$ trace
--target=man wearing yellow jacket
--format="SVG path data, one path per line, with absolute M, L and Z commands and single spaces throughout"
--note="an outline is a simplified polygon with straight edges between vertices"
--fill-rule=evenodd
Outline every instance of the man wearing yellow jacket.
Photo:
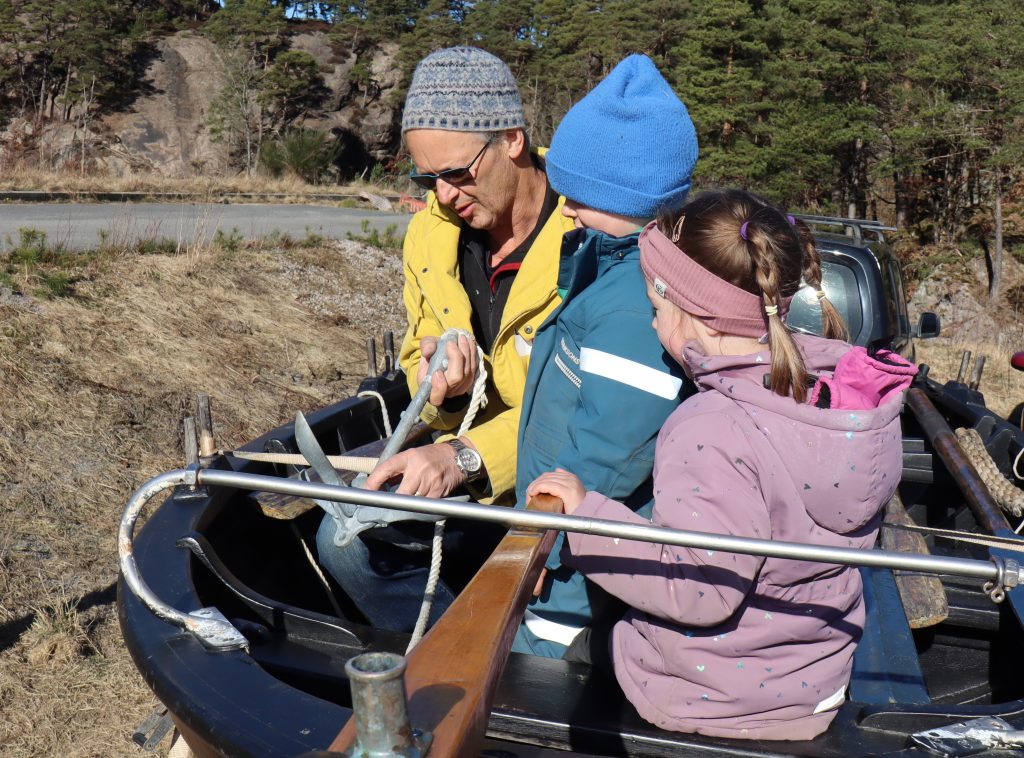
M 530 350 L 537 329 L 558 303 L 557 278 L 562 235 L 573 226 L 561 213 L 562 200 L 548 185 L 541 152 L 529 150 L 519 90 L 506 64 L 478 48 L 458 47 L 433 52 L 417 65 L 403 111 L 403 135 L 415 167 L 412 180 L 431 191 L 427 206 L 411 220 L 404 244 L 404 293 L 409 325 L 399 355 L 412 392 L 424 381 L 432 381 L 431 395 L 423 420 L 442 432 L 456 431 L 463 419 L 477 371 L 477 343 L 482 347 L 487 371 L 487 405 L 464 435 L 442 434 L 434 444 L 406 451 L 379 465 L 366 484 L 372 490 L 399 478 L 398 493 L 440 498 L 467 484 L 479 497 L 507 505 L 514 502 L 517 434 Z M 321 561 L 374 626 L 400 632 L 413 629 L 426 581 L 430 524 L 403 522 L 367 531 L 342 548 L 334 543 L 334 520 L 326 517 L 317 538 Z M 467 531 L 449 521 L 445 547 L 466 578 L 493 545 L 476 526 Z M 455 326 L 475 336 L 448 346 L 448 370 L 426 377 L 426 367 L 440 334 Z M 442 581 L 435 592 L 432 621 L 454 600 L 452 590 Z

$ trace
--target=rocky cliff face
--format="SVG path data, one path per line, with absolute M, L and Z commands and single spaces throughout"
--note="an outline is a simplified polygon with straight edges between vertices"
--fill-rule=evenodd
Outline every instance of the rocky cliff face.
M 157 42 L 156 53 L 144 71 L 142 92 L 125 112 L 102 114 L 86 126 L 74 120 L 37 125 L 15 119 L 0 136 L 0 166 L 30 148 L 37 163 L 60 171 L 79 167 L 83 133 L 86 141 L 89 167 L 120 175 L 142 171 L 180 177 L 229 171 L 224 146 L 212 140 L 207 121 L 210 108 L 224 83 L 223 65 L 216 46 L 201 34 L 185 30 Z M 306 118 L 300 126 L 331 132 L 342 142 L 349 170 L 356 173 L 391 155 L 395 139 L 396 109 L 389 94 L 399 85 L 400 73 L 394 63 L 399 46 L 386 44 L 363 63 L 370 68 L 372 84 L 363 91 L 353 86 L 348 75 L 357 61 L 355 55 L 339 56 L 324 31 L 307 31 L 291 37 L 291 48 L 308 52 L 318 61 L 328 92 L 322 110 Z

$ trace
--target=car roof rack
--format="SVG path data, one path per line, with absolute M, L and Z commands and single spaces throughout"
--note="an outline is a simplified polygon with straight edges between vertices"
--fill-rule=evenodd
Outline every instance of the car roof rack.
M 823 231 L 827 231 L 827 227 L 840 227 L 844 235 L 853 237 L 858 241 L 863 241 L 866 233 L 876 241 L 885 243 L 884 231 L 896 231 L 896 227 L 886 226 L 877 221 L 840 217 L 799 214 L 792 214 L 814 228 L 826 227 Z

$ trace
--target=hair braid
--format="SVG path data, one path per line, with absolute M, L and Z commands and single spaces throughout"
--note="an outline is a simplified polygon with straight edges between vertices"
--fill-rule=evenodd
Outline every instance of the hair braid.
M 820 259 L 811 230 L 803 221 L 797 220 L 796 227 L 803 250 L 803 270 L 802 275 L 805 282 L 813 288 L 815 292 L 823 295 Z M 847 326 L 831 301 L 826 296 L 820 296 L 818 300 L 821 311 L 822 325 L 822 334 L 826 337 L 833 339 L 849 340 L 849 335 Z
M 807 373 L 803 359 L 779 313 L 767 314 L 768 330 L 768 343 L 771 355 L 770 388 L 774 393 L 785 396 L 791 395 L 799 403 L 805 402 L 807 390 Z M 759 211 L 747 223 L 747 243 L 754 269 L 754 275 L 765 306 L 779 306 L 783 295 L 783 284 L 781 280 L 780 261 L 786 254 L 772 234 L 758 222 Z

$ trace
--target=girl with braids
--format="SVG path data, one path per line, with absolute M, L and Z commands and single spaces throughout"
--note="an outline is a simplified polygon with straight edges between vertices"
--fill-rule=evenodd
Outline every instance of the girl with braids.
M 820 262 L 808 228 L 752 194 L 733 190 L 706 194 L 645 228 L 638 243 L 659 341 L 700 388 L 669 417 L 658 438 L 654 468 L 654 524 L 689 530 L 833 546 L 871 548 L 876 540 L 882 507 L 895 491 L 901 472 L 900 400 L 916 369 L 888 351 L 868 352 L 837 339 L 844 327 L 821 288 Z M 824 732 L 842 704 L 865 614 L 860 573 L 856 568 L 628 541 L 570 533 L 560 558 L 632 608 L 614 627 L 609 642 L 615 676 L 640 715 L 661 728 L 735 738 L 805 740 Z M 536 478 L 527 493 L 549 493 L 562 499 L 567 513 L 641 524 L 646 520 L 618 502 L 583 487 L 573 474 L 559 469 Z M 789 332 L 784 316 L 803 279 L 815 290 L 821 305 L 824 337 Z

